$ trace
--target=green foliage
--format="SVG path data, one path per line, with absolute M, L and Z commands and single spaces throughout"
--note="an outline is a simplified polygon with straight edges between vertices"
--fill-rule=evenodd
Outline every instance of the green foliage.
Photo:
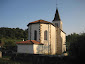
M 66 37 L 66 41 L 72 43 L 75 41 L 77 41 L 77 36 L 78 38 L 79 34 L 74 33 L 72 34 L 71 34 L 67 36 Z
M 69 35 L 65 38 L 67 38 L 67 43 L 68 49 L 66 50 L 68 50 L 70 55 L 77 56 L 82 56 L 83 55 L 84 57 L 85 53 L 85 47 L 84 49 L 85 45 L 85 33 L 78 34 L 74 33 L 70 35 Z M 69 44 L 69 45 L 68 46 L 68 44 Z
M 18 28 L 7 28 L 4 27 L 0 28 L 0 38 L 6 37 L 4 38 L 12 38 L 13 39 L 18 38 L 16 39 L 24 38 L 24 36 L 27 40 L 27 29 L 25 30 Z
M 10 59 L 11 58 L 7 56 L 7 57 L 0 58 L 0 64 L 31 64 L 33 63 L 29 61 L 27 62 L 23 61 L 19 60 L 21 61 L 14 61 Z M 4 60 L 4 58 L 5 58 L 5 59 Z
M 79 34 L 74 33 L 72 34 L 71 34 L 67 36 L 66 35 L 66 40 L 67 52 L 68 50 L 70 45 L 78 40 Z
M 17 45 L 16 44 L 17 41 L 22 41 L 22 39 L 23 39 L 27 40 L 28 34 L 28 30 L 27 29 L 25 30 L 18 28 L 13 28 L 1 27 L 0 30 L 0 39 L 3 43 L 4 41 L 4 45 L 11 46 Z

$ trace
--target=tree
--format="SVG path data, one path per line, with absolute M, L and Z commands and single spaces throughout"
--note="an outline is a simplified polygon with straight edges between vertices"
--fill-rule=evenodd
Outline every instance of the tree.
M 74 33 L 72 34 L 71 34 L 67 36 L 66 37 L 66 46 L 68 52 L 69 48 L 70 45 L 78 40 L 79 34 Z
M 85 33 L 81 33 L 83 34 L 78 35 L 75 40 L 74 38 L 72 43 L 70 43 L 69 49 L 69 53 L 70 55 L 78 57 L 85 56 L 85 47 L 84 49 L 85 45 Z
M 27 40 L 28 36 L 28 30 L 27 29 L 25 30 L 18 28 L 13 28 L 1 27 L 0 30 L 0 40 L 2 40 L 5 44 L 3 45 L 15 45 L 16 40 L 17 41 L 21 41 L 23 39 Z

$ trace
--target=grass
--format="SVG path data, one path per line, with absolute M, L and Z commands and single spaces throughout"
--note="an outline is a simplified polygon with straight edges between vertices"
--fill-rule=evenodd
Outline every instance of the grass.
M 5 56 L 2 58 L 0 58 L 0 64 L 32 64 L 32 62 L 28 62 L 20 61 L 14 61 L 10 59 L 10 56 Z

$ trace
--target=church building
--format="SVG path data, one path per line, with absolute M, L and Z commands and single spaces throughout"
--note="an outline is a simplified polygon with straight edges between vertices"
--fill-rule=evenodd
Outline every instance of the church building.
M 31 22 L 27 25 L 28 29 L 28 40 L 26 41 L 19 42 L 15 43 L 17 44 L 17 53 L 21 53 L 36 54 L 51 54 L 49 55 L 61 54 L 66 51 L 66 44 L 65 46 L 66 38 L 66 33 L 63 31 L 62 26 L 62 22 L 59 15 L 58 9 L 56 9 L 56 12 L 54 18 L 52 22 L 44 21 L 46 20 L 40 20 L 42 19 L 35 21 Z

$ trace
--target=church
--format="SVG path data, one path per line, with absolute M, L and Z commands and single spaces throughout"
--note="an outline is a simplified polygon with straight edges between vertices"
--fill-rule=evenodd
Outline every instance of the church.
M 61 54 L 66 51 L 66 44 L 65 46 L 66 38 L 66 33 L 63 31 L 62 26 L 62 22 L 59 15 L 58 9 L 56 9 L 56 11 L 53 21 L 51 22 L 46 21 L 41 19 L 36 21 L 31 22 L 27 25 L 28 29 L 28 40 L 27 41 L 17 42 L 16 41 L 17 47 L 17 53 L 21 53 L 36 54 L 45 54 L 50 55 Z

